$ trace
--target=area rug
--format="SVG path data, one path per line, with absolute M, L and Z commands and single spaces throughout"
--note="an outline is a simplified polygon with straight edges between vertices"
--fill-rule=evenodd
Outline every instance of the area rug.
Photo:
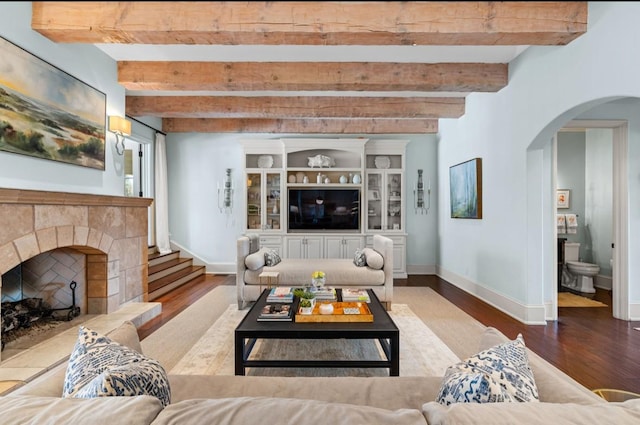
M 568 292 L 558 292 L 558 307 L 607 307 L 607 304 Z
M 406 304 L 393 304 L 390 315 L 400 330 L 400 376 L 442 376 L 447 367 L 459 361 L 458 357 L 416 316 Z M 168 373 L 176 374 L 234 375 L 234 358 L 233 331 L 248 310 L 238 311 L 236 304 L 231 304 L 221 316 L 211 327 Z M 259 340 L 252 352 L 252 359 L 268 358 L 291 359 L 328 359 L 337 356 L 343 359 L 379 359 L 382 353 L 378 342 L 371 340 Z M 388 369 L 354 368 L 249 368 L 245 374 L 257 376 L 388 376 Z

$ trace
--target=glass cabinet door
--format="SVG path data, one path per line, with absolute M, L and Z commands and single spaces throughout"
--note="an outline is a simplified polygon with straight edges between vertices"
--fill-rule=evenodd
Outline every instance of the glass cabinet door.
M 367 223 L 367 230 L 383 230 L 383 219 L 384 217 L 382 191 L 384 187 L 382 183 L 383 177 L 382 173 L 367 173 L 367 203 L 366 207 Z
M 281 197 L 281 173 L 272 173 L 266 172 L 266 192 L 265 196 L 266 204 L 265 208 L 266 218 L 264 229 L 267 230 L 279 230 L 281 227 L 281 212 L 282 208 Z
M 255 229 L 259 230 L 262 229 L 261 211 L 262 197 L 262 179 L 260 173 L 247 173 L 247 203 L 246 201 L 247 208 L 247 229 Z
M 402 203 L 402 175 L 398 173 L 387 173 L 387 180 L 386 202 L 387 210 L 387 223 L 386 230 L 402 230 L 402 210 L 403 212 Z

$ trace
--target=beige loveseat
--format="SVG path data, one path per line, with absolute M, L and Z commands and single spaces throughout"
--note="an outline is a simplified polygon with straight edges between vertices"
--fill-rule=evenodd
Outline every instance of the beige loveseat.
M 169 375 L 171 402 L 166 408 L 152 396 L 120 397 L 105 397 L 94 399 L 61 398 L 65 368 L 64 364 L 0 399 L 0 423 L 5 424 L 120 424 L 181 424 L 321 424 L 490 424 L 613 424 L 620 425 L 640 423 L 640 400 L 609 404 L 529 350 L 529 362 L 535 376 L 540 402 L 488 403 L 460 403 L 445 407 L 435 402 L 443 378 L 438 376 L 416 377 L 284 377 Z M 120 336 L 108 335 L 115 341 L 141 349 L 134 326 L 128 325 L 119 330 Z M 486 328 L 479 351 L 509 340 L 494 328 Z
M 319 269 L 326 273 L 326 285 L 337 288 L 344 287 L 363 287 L 372 289 L 380 300 L 389 310 L 393 297 L 393 242 L 390 238 L 380 235 L 373 235 L 373 250 L 382 257 L 381 268 L 374 268 L 368 264 L 363 267 L 359 267 L 354 264 L 353 258 L 345 259 L 291 259 L 285 258 L 279 263 L 274 266 L 268 267 L 259 263 L 253 267 L 248 267 L 247 259 L 250 255 L 258 253 L 261 249 L 258 234 L 249 234 L 237 238 L 237 271 L 236 276 L 238 308 L 242 309 L 250 302 L 256 301 L 264 288 L 266 281 L 261 282 L 259 275 L 264 271 L 279 272 L 278 285 L 283 286 L 300 286 L 310 281 L 312 272 Z

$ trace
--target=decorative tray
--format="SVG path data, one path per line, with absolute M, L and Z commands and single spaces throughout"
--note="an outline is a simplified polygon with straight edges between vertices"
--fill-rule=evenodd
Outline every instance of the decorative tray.
M 334 308 L 333 313 L 331 314 L 319 314 L 319 308 L 320 302 L 317 302 L 313 310 L 312 314 L 301 314 L 299 309 L 295 316 L 295 322 L 300 323 L 307 322 L 311 323 L 332 322 L 373 322 L 373 316 L 367 304 L 363 302 L 331 302 Z

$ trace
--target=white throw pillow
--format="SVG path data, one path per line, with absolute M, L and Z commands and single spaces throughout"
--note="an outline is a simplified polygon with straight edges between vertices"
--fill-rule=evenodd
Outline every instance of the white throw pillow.
M 164 368 L 155 360 L 148 358 L 134 350 L 112 341 L 107 337 L 84 326 L 80 326 L 77 340 L 68 362 L 63 389 L 63 398 L 91 398 L 105 396 L 126 396 L 149 395 L 158 398 L 165 407 L 170 403 L 170 385 Z
M 265 265 L 265 257 L 266 249 L 262 248 L 254 253 L 248 255 L 245 259 L 245 263 L 246 267 L 250 270 L 255 271 L 259 269 Z
M 366 259 L 366 264 L 371 268 L 378 270 L 382 269 L 384 264 L 384 259 L 380 253 L 371 248 L 364 248 L 363 251 L 365 255 Z
M 436 399 L 439 403 L 446 405 L 459 402 L 493 402 L 508 401 L 535 402 L 539 401 L 538 392 L 532 371 L 530 367 L 523 337 L 520 333 L 515 340 L 509 341 L 490 348 L 448 368 L 438 395 Z

